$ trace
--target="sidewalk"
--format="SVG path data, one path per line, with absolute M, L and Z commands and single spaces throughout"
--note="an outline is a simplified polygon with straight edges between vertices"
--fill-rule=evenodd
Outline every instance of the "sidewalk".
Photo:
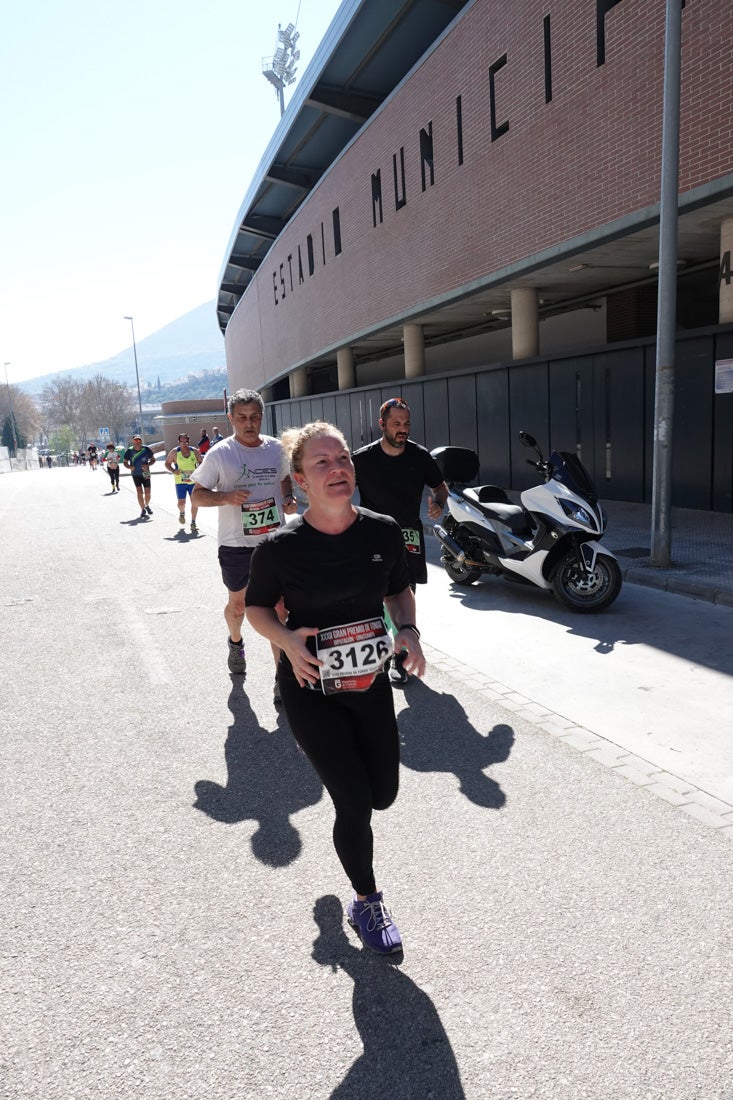
M 643 504 L 604 501 L 609 529 L 602 542 L 617 555 L 626 587 L 609 614 L 578 616 L 563 610 L 545 593 L 517 595 L 517 589 L 489 579 L 464 589 L 448 586 L 450 598 L 446 601 L 444 571 L 439 568 L 440 547 L 424 510 L 429 567 L 436 569 L 435 581 L 420 592 L 420 624 L 427 639 L 434 639 L 429 660 L 515 713 L 520 713 L 544 729 L 689 813 L 704 814 L 706 823 L 733 839 L 733 752 L 726 725 L 718 717 L 730 710 L 733 671 L 726 614 L 733 605 L 733 516 L 686 509 L 673 509 L 672 566 L 664 571 L 650 566 L 651 508 Z M 574 669 L 573 690 L 568 693 L 566 676 L 557 669 L 558 662 Z M 502 638 L 499 650 L 492 642 L 497 630 Z M 531 676 L 524 670 L 526 661 L 532 661 Z
M 603 541 L 617 556 L 626 582 L 640 584 L 733 607 L 733 514 L 708 512 L 692 509 L 672 508 L 672 566 L 662 570 L 649 563 L 652 518 L 650 505 L 615 501 L 602 501 L 608 516 L 608 529 Z
M 626 583 L 639 584 L 733 607 L 733 513 L 719 513 L 680 508 L 672 508 L 672 566 L 663 570 L 650 564 L 652 514 L 650 504 L 601 500 L 608 517 L 608 527 L 602 541 L 617 557 Z M 434 522 L 427 516 L 427 494 L 423 503 L 422 521 L 425 531 L 431 537 Z

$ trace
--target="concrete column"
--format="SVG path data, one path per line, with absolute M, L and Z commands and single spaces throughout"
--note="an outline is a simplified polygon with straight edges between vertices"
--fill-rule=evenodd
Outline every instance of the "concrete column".
M 719 324 L 733 322 L 733 217 L 728 217 L 721 222 L 720 243 L 719 310 Z
M 423 326 L 416 324 L 404 324 L 403 329 L 404 359 L 405 363 L 405 378 L 412 378 L 424 375 L 425 369 L 424 337 Z
M 298 368 L 291 373 L 289 377 L 290 387 L 290 396 L 294 398 L 304 397 L 308 395 L 307 373 L 305 368 Z
M 338 390 L 353 389 L 356 385 L 356 377 L 354 363 L 353 350 L 349 347 L 337 349 L 337 364 Z
M 512 353 L 514 361 L 539 355 L 539 340 L 538 293 L 536 288 L 530 288 L 521 287 L 511 290 L 512 332 Z

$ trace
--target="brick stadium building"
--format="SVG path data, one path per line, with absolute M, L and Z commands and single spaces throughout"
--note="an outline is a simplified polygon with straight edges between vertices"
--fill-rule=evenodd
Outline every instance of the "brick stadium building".
M 411 402 L 414 437 L 432 446 L 451 443 L 479 450 L 482 477 L 521 489 L 529 482 L 516 430 L 524 426 L 545 444 L 578 451 L 607 499 L 650 500 L 652 464 L 665 18 L 665 0 L 345 0 L 295 93 L 245 196 L 223 265 L 218 305 L 231 387 L 250 386 L 264 390 L 270 431 L 323 416 L 340 424 L 355 447 L 375 437 L 380 400 L 400 392 Z M 730 0 L 686 0 L 682 18 L 677 331 L 673 504 L 733 511 L 733 385 L 727 364 L 733 357 L 733 35 Z

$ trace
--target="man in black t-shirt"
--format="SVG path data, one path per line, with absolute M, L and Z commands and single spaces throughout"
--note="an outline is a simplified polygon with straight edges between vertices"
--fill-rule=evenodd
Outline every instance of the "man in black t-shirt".
M 428 514 L 431 519 L 439 520 L 448 496 L 448 490 L 438 466 L 426 448 L 409 440 L 410 410 L 403 398 L 391 398 L 381 406 L 379 424 L 382 434 L 380 439 L 354 452 L 353 459 L 361 505 L 373 511 L 394 517 L 402 529 L 410 573 L 410 587 L 427 582 L 424 535 L 420 514 L 423 490 L 427 486 L 431 493 L 428 504 Z M 402 666 L 401 656 L 397 655 L 390 670 L 391 682 L 405 683 L 409 677 Z

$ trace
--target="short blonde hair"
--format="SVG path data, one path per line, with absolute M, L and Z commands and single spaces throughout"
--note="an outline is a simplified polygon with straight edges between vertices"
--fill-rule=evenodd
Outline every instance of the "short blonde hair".
M 334 436 L 341 440 L 345 448 L 349 450 L 348 444 L 341 430 L 333 424 L 323 421 L 316 421 L 297 428 L 289 428 L 282 432 L 280 438 L 290 463 L 292 470 L 297 473 L 302 473 L 302 461 L 304 445 L 311 439 L 326 435 Z

